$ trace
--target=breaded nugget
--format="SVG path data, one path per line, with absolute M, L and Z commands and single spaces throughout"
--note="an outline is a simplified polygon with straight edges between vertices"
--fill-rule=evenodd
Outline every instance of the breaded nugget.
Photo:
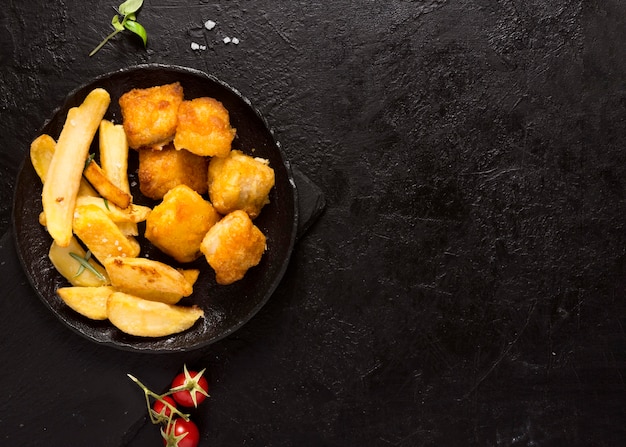
M 204 237 L 210 228 L 218 222 L 221 216 L 217 213 L 209 202 L 203 199 L 201 195 L 185 185 L 178 185 L 165 194 L 162 202 L 153 209 L 146 221 L 145 237 L 162 251 L 181 263 L 190 262 L 201 256 L 200 245 Z
M 174 143 L 176 149 L 185 149 L 198 155 L 224 157 L 229 153 L 236 131 L 230 125 L 229 114 L 223 104 L 215 99 L 207 97 L 203 97 L 183 102 L 178 109 L 178 121 Z
M 252 157 L 234 149 L 226 158 L 212 158 L 209 164 L 208 173 L 208 190 L 211 202 L 218 212 L 225 215 L 235 210 L 244 210 L 253 219 L 259 215 L 263 206 L 269 202 L 269 193 L 275 182 L 274 172 L 267 160 Z
M 209 230 L 203 240 L 200 249 L 215 272 L 217 284 L 228 285 L 243 278 L 248 269 L 259 264 L 266 247 L 266 239 L 260 229 L 253 224 L 249 216 L 243 211 L 238 210 L 226 215 Z
M 159 149 L 143 148 L 139 149 L 139 163 L 138 176 L 140 189 L 143 195 L 156 200 L 161 199 L 169 190 L 178 185 L 183 184 L 188 186 L 200 194 L 207 193 L 208 159 L 191 153 L 185 150 L 176 150 L 171 144 Z
M 119 102 L 123 119 L 123 124 L 129 146 L 134 149 L 146 146 L 160 146 L 172 141 L 176 130 L 178 109 L 183 100 L 183 89 L 179 82 L 142 89 L 132 89 L 121 96 Z

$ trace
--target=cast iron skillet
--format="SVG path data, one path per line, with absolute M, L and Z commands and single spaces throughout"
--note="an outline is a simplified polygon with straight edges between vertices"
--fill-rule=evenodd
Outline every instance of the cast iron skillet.
M 197 304 L 205 311 L 205 318 L 198 321 L 195 326 L 182 333 L 162 338 L 143 338 L 126 335 L 107 322 L 88 320 L 67 307 L 54 292 L 58 287 L 70 285 L 52 266 L 47 255 L 52 239 L 38 222 L 38 216 L 42 209 L 41 200 L 42 185 L 27 155 L 17 177 L 14 200 L 13 219 L 18 256 L 33 287 L 41 299 L 64 324 L 88 339 L 100 344 L 133 351 L 160 353 L 185 351 L 202 347 L 228 336 L 252 318 L 267 301 L 278 285 L 287 267 L 294 243 L 297 229 L 297 195 L 289 164 L 285 161 L 279 144 L 263 118 L 239 92 L 211 76 L 193 69 L 175 66 L 150 64 L 132 67 L 103 75 L 73 91 L 40 131 L 58 139 L 69 108 L 80 104 L 89 92 L 96 87 L 103 87 L 111 94 L 111 104 L 105 118 L 121 123 L 118 98 L 125 92 L 133 88 L 144 88 L 178 81 L 182 84 L 186 100 L 207 95 L 220 100 L 229 111 L 231 123 L 238 131 L 232 147 L 268 160 L 275 171 L 276 183 L 270 194 L 270 202 L 254 222 L 267 237 L 267 249 L 259 265 L 249 270 L 242 280 L 227 286 L 217 285 L 212 270 L 203 257 L 184 267 L 200 269 L 201 273 L 191 296 L 181 300 L 180 305 Z M 137 155 L 131 150 L 129 156 L 129 171 L 135 203 L 153 206 L 154 202 L 141 195 L 136 177 Z M 142 237 L 144 226 L 139 226 L 142 255 L 180 266 L 153 247 Z

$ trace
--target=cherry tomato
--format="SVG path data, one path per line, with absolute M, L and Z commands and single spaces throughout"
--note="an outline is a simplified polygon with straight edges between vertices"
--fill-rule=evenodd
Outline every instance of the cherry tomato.
M 173 380 L 171 386 L 172 389 L 180 389 L 171 394 L 175 401 L 180 405 L 186 407 L 196 407 L 208 397 L 208 383 L 203 374 L 204 370 L 199 372 L 193 371 L 188 371 L 185 367 L 183 372 L 177 375 Z
M 172 421 L 172 423 L 164 434 L 163 440 L 165 447 L 197 447 L 199 442 L 200 437 L 198 428 L 192 420 L 187 421 L 181 418 L 177 418 Z
M 166 421 L 172 415 L 172 410 L 162 402 L 165 401 L 176 409 L 176 402 L 169 396 L 165 396 L 161 398 L 163 400 L 157 400 L 153 403 L 152 410 L 156 413 L 156 417 L 162 420 Z

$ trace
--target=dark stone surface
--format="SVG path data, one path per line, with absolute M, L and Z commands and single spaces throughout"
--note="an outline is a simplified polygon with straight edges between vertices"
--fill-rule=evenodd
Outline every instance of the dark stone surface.
M 212 389 L 210 401 L 196 415 L 205 445 L 222 446 L 458 446 L 617 446 L 626 444 L 626 300 L 625 206 L 626 141 L 626 4 L 619 0 L 471 0 L 276 2 L 147 1 L 138 18 L 150 34 L 147 52 L 132 35 L 121 34 L 91 59 L 86 55 L 108 31 L 114 3 L 55 0 L 46 3 L 12 2 L 0 10 L 0 230 L 9 230 L 12 183 L 32 137 L 68 92 L 96 75 L 137 63 L 160 62 L 199 68 L 240 89 L 271 122 L 288 158 L 325 196 L 326 208 L 298 242 L 285 277 L 268 304 L 238 332 L 200 352 L 161 356 L 129 353 L 95 345 L 66 329 L 38 300 L 17 265 L 10 234 L 3 237 L 0 262 L 1 298 L 0 445 L 158 445 L 158 431 L 144 420 L 143 397 L 125 375 L 130 372 L 156 389 L 163 389 L 183 364 L 207 368 Z M 225 36 L 240 38 L 239 46 L 221 42 Z M 208 18 L 218 23 L 212 31 L 202 28 Z M 192 41 L 208 47 L 192 51 Z

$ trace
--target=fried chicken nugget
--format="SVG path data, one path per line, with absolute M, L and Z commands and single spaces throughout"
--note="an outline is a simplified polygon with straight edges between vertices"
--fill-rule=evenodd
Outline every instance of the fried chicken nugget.
M 162 202 L 153 209 L 146 221 L 145 237 L 158 248 L 178 261 L 184 263 L 193 261 L 201 256 L 200 245 L 204 237 L 210 228 L 218 222 L 221 216 L 217 213 L 209 202 L 203 199 L 201 195 L 185 185 L 178 185 L 166 193 Z
M 253 219 L 259 215 L 263 206 L 269 203 L 269 193 L 275 182 L 274 170 L 269 166 L 269 162 L 264 159 L 251 157 L 237 150 L 233 150 L 226 158 L 212 158 L 209 164 L 208 173 L 208 190 L 210 199 L 216 210 L 222 214 L 227 214 L 235 210 L 243 210 Z
M 213 98 L 202 97 L 182 102 L 178 110 L 178 122 L 174 139 L 174 144 L 177 149 L 185 149 L 198 155 L 224 157 L 229 153 L 236 131 L 230 125 L 229 113 L 222 103 Z
M 146 146 L 160 146 L 172 141 L 176 131 L 178 110 L 184 98 L 183 89 L 179 82 L 142 89 L 133 89 L 123 94 L 119 100 L 123 122 L 129 146 L 134 149 Z
M 259 228 L 254 225 L 245 211 L 237 210 L 227 215 L 209 229 L 202 242 L 200 249 L 215 272 L 217 284 L 228 285 L 243 278 L 248 269 L 257 265 L 260 261 L 266 247 L 266 238 Z
M 139 149 L 139 164 L 138 175 L 140 190 L 144 196 L 157 200 L 161 199 L 171 189 L 181 184 L 186 185 L 200 194 L 206 193 L 208 188 L 207 180 L 208 170 L 208 159 L 191 153 L 185 150 L 177 150 L 170 144 L 161 149 L 143 148 Z

